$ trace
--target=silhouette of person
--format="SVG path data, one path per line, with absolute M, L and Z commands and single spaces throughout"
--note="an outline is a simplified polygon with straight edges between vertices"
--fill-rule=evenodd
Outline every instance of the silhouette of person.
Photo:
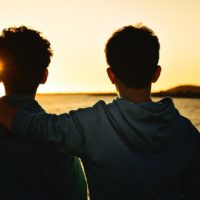
M 53 143 L 56 149 L 62 151 L 70 152 L 81 157 L 86 172 L 91 198 L 96 200 L 119 199 L 133 200 L 134 199 L 141 200 L 160 199 L 158 200 L 174 199 L 195 200 L 200 199 L 200 134 L 188 119 L 180 115 L 171 98 L 164 98 L 156 103 L 151 100 L 151 85 L 160 77 L 161 67 L 158 65 L 160 45 L 157 37 L 150 28 L 142 26 L 126 26 L 116 31 L 107 42 L 105 50 L 107 60 L 109 67 L 107 70 L 108 75 L 112 83 L 116 85 L 116 88 L 119 94 L 119 98 L 114 99 L 112 103 L 107 104 L 103 101 L 97 102 L 94 106 L 58 115 L 44 113 L 35 115 L 9 105 L 1 101 L 0 104 L 0 122 L 8 129 L 12 131 L 11 135 L 28 139 L 49 142 Z
M 0 130 L 0 178 L 0 199 L 9 200 L 15 199 L 26 200 L 58 200 L 69 199 L 73 200 L 78 199 L 87 199 L 86 183 L 80 163 L 79 158 L 59 152 L 41 142 L 37 143 L 33 141 L 26 142 L 15 137 L 10 137 L 4 133 L 8 130 L 5 130 L 1 125 Z M 48 75 L 47 68 L 50 62 L 52 52 L 49 41 L 43 37 L 38 31 L 23 26 L 19 27 L 12 27 L 3 30 L 0 40 L 1 79 L 4 84 L 6 95 L 1 99 L 7 102 L 29 112 L 37 114 L 45 113 L 44 109 L 34 100 L 37 89 L 40 83 L 45 83 Z

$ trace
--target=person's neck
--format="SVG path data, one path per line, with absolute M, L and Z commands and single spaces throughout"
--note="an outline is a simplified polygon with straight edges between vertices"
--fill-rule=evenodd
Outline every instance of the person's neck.
M 151 95 L 151 87 L 140 89 L 132 88 L 128 88 L 124 86 L 122 87 L 118 87 L 119 96 L 128 100 L 132 102 L 137 103 L 152 102 Z
M 32 97 L 34 99 L 35 99 L 36 93 L 32 93 L 28 94 L 18 93 L 9 91 L 5 91 L 5 95 L 14 95 L 12 94 L 19 95 L 26 95 Z

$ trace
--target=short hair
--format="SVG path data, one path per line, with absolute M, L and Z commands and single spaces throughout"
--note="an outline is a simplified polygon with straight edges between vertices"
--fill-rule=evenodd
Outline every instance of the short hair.
M 0 39 L 0 57 L 2 64 L 3 68 L 1 74 L 1 78 L 6 88 L 10 91 L 16 93 L 22 93 L 27 94 L 31 93 L 36 90 L 41 80 L 45 70 L 48 66 L 51 60 L 51 56 L 53 55 L 50 45 L 49 41 L 43 37 L 41 33 L 35 30 L 28 28 L 24 26 L 18 27 L 12 27 L 3 30 Z
M 133 88 L 144 88 L 148 86 L 152 79 L 158 64 L 159 57 L 159 53 L 160 45 L 157 37 L 152 30 L 144 26 L 139 25 L 135 26 L 126 26 L 116 31 L 108 41 L 106 45 L 105 50 L 107 62 L 118 79 L 124 84 L 128 87 Z

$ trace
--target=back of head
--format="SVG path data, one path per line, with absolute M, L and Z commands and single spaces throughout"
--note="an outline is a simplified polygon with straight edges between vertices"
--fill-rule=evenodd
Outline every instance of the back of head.
M 41 36 L 41 33 L 35 30 L 28 28 L 24 26 L 17 27 L 19 28 L 13 27 L 3 30 L 0 39 L 0 59 L 2 67 L 1 68 L 1 78 L 5 86 L 6 90 L 7 90 L 13 93 L 28 94 L 35 92 L 44 74 L 45 69 L 48 67 L 52 54 L 52 52 L 49 41 L 45 39 Z
M 125 26 L 114 33 L 111 38 L 107 42 L 105 50 L 107 61 L 112 70 L 118 79 L 125 85 L 130 88 L 136 88 L 138 89 L 147 87 L 151 82 L 151 80 L 156 70 L 159 58 L 159 51 L 160 47 L 158 39 L 155 35 L 152 30 L 144 26 Z

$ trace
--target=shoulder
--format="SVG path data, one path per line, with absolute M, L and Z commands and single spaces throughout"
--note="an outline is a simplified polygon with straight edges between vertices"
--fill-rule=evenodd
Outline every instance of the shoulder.
M 196 134 L 200 135 L 198 130 L 194 124 L 193 124 L 191 120 L 184 116 L 180 115 L 181 119 L 182 119 L 182 123 L 186 125 L 185 126 L 189 128 L 191 131 L 192 129 L 192 133 L 193 132 Z
M 67 117 L 69 117 L 76 125 L 85 127 L 86 128 L 90 127 L 95 124 L 98 125 L 101 123 L 106 122 L 104 121 L 108 118 L 112 105 L 113 107 L 113 102 L 108 104 L 105 102 L 101 100 L 90 107 L 85 108 L 81 108 L 77 110 L 70 111 Z
M 45 111 L 39 103 L 35 100 L 32 101 L 28 103 L 26 104 L 28 105 L 24 105 L 23 109 L 29 112 L 34 113 L 45 113 Z
M 182 127 L 182 129 L 187 136 L 188 140 L 189 138 L 193 139 L 194 143 L 198 146 L 200 147 L 200 133 L 199 131 L 192 122 L 192 121 L 185 117 L 180 115 L 181 121 L 180 127 L 181 125 Z
M 80 108 L 76 110 L 73 110 L 68 113 L 71 115 L 76 115 L 80 116 L 84 115 L 82 116 L 89 115 L 94 115 L 94 114 L 96 115 L 100 113 L 105 111 L 107 109 L 108 105 L 109 104 L 107 104 L 102 100 L 99 101 L 93 105 L 94 106 L 84 108 Z

